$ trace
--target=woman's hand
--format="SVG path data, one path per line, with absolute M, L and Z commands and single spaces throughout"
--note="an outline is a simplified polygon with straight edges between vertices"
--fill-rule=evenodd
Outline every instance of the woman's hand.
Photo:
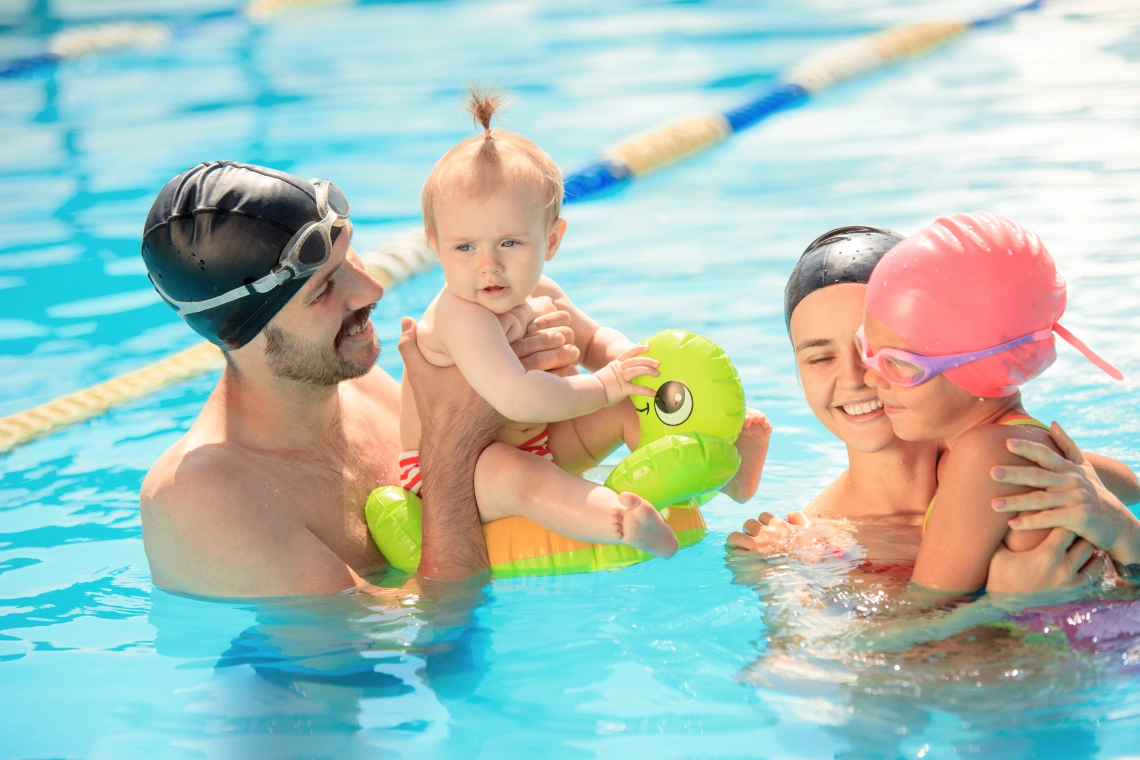
M 1058 455 L 1042 445 L 1022 440 L 1008 440 L 1007 445 L 1010 451 L 1039 465 L 1022 467 L 1008 466 L 994 468 L 991 475 L 996 481 L 1042 489 L 1027 494 L 994 499 L 992 505 L 996 511 L 1006 513 L 1029 513 L 1014 516 L 1007 522 L 1012 530 L 1030 530 L 1044 528 L 1064 528 L 1088 541 L 1095 547 L 1106 551 L 1115 562 L 1121 576 L 1133 583 L 1140 582 L 1140 521 L 1103 484 L 1080 450 L 1055 421 L 1051 428 L 1051 436 L 1065 457 Z
M 1103 573 L 1107 560 L 1102 553 L 1094 553 L 1094 547 L 1088 541 L 1079 538 L 1069 530 L 1055 527 L 1040 545 L 1030 551 L 1012 552 L 1001 543 L 991 559 L 986 586 L 987 592 L 996 593 L 1024 594 L 1051 589 L 1083 587 L 1097 582 Z
M 743 532 L 734 532 L 728 535 L 727 544 L 737 550 L 756 553 L 766 556 L 787 553 L 792 547 L 795 537 L 811 524 L 801 512 L 789 512 L 786 521 L 767 512 L 759 514 L 758 519 L 748 519 L 743 526 Z

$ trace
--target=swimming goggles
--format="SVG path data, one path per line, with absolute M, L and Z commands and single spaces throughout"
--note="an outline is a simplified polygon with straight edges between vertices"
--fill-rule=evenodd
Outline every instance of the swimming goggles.
M 994 347 L 978 351 L 940 356 L 930 356 L 894 348 L 883 348 L 873 355 L 869 353 L 863 325 L 859 326 L 854 338 L 860 357 L 865 365 L 878 371 L 892 384 L 907 387 L 917 386 L 948 370 L 1036 341 L 1044 340 L 1052 335 L 1053 327 L 1031 333 Z
M 215 297 L 201 301 L 179 301 L 166 294 L 152 276 L 151 282 L 162 297 L 175 308 L 180 317 L 215 308 L 256 293 L 265 294 L 293 279 L 300 279 L 310 276 L 330 259 L 333 246 L 332 233 L 333 227 L 341 227 L 347 222 L 350 211 L 349 203 L 341 190 L 329 180 L 311 180 L 315 188 L 318 211 L 322 217 L 320 221 L 307 223 L 298 230 L 282 250 L 278 263 L 270 273 L 251 283 L 240 286 Z

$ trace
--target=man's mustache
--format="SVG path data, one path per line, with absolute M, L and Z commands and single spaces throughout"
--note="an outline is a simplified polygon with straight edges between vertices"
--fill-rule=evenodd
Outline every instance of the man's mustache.
M 339 332 L 334 341 L 334 347 L 339 348 L 342 342 L 347 336 L 350 331 L 364 324 L 370 318 L 370 314 L 376 305 L 373 303 L 359 309 L 354 312 L 345 319 Z

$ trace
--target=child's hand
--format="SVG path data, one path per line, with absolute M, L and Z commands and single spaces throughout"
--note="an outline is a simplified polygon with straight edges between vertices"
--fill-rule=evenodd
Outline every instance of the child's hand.
M 741 504 L 751 498 L 757 490 L 768 449 L 770 439 L 773 428 L 765 414 L 757 410 L 747 408 L 743 428 L 735 443 L 737 449 L 741 457 L 741 464 L 735 476 L 720 490 Z
M 651 389 L 631 383 L 634 378 L 644 376 L 655 377 L 659 375 L 657 368 L 660 364 L 657 360 L 642 356 L 649 349 L 646 345 L 635 345 L 594 374 L 601 381 L 605 393 L 607 406 L 612 406 L 632 395 L 637 395 L 653 397 L 656 393 Z

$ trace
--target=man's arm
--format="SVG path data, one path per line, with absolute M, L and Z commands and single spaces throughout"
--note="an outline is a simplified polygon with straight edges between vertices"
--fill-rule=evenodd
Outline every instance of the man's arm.
M 425 362 L 417 346 L 415 322 L 405 318 L 399 346 L 408 380 L 414 392 L 423 430 L 420 467 L 424 474 L 423 499 L 423 533 L 420 575 L 439 580 L 458 580 L 487 571 L 486 549 L 474 494 L 474 466 L 483 449 L 494 439 L 505 420 L 472 390 L 455 367 L 437 368 Z M 510 345 L 526 370 L 574 374 L 579 352 L 573 344 L 569 313 L 557 311 L 537 317 L 527 335 Z
M 398 347 L 404 362 L 406 377 L 411 386 L 421 422 L 420 466 L 422 474 L 423 525 L 420 576 L 439 580 L 461 580 L 489 570 L 484 538 L 474 495 L 474 471 L 479 455 L 495 438 L 506 420 L 474 392 L 456 367 L 436 368 L 423 358 L 416 341 L 416 323 L 404 317 Z

